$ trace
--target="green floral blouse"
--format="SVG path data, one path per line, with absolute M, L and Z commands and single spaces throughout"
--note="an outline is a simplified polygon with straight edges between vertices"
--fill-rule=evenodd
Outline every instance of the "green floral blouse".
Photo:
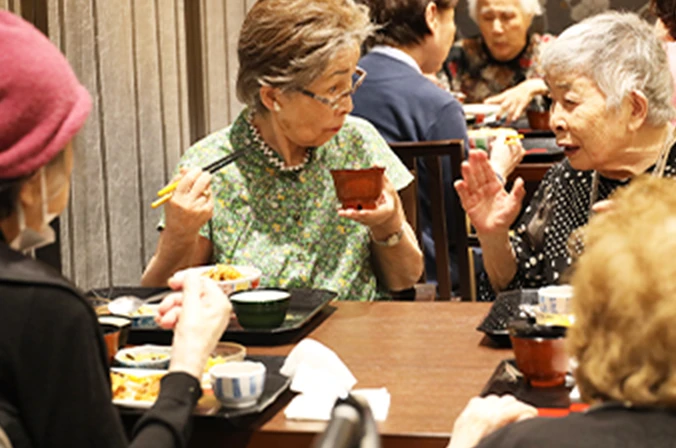
M 257 266 L 263 273 L 260 286 L 289 288 L 308 287 L 335 291 L 341 300 L 371 300 L 388 298 L 387 290 L 378 283 L 371 264 L 370 241 L 366 227 L 337 215 L 338 203 L 329 169 L 365 168 L 375 165 L 384 166 L 388 177 L 398 191 L 414 179 L 371 124 L 357 117 L 348 117 L 340 131 L 328 143 L 312 150 L 310 160 L 299 173 L 279 171 L 252 141 L 252 133 L 246 118 L 248 111 L 244 110 L 229 127 L 214 133 L 192 146 L 182 157 L 179 166 L 203 166 L 237 150 L 248 147 L 251 151 L 213 175 L 211 187 L 215 198 L 214 217 L 199 233 L 213 242 L 213 262 Z

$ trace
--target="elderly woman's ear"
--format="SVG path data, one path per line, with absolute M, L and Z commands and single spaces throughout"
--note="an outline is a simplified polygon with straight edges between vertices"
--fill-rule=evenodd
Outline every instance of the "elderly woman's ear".
M 261 102 L 265 108 L 269 111 L 278 111 L 281 107 L 278 101 L 279 89 L 268 86 L 261 86 L 259 92 Z
M 634 90 L 628 96 L 625 100 L 630 108 L 630 116 L 628 125 L 630 131 L 635 131 L 641 128 L 645 122 L 648 115 L 649 107 L 649 101 L 642 91 Z

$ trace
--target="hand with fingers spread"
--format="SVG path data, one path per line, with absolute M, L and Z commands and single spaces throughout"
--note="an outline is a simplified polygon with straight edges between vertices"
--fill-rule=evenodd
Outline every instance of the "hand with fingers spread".
M 516 399 L 511 395 L 504 395 L 500 397 L 492 394 L 484 398 L 477 397 L 472 398 L 454 424 L 451 441 L 447 448 L 474 448 L 482 438 L 494 431 L 508 424 L 537 416 L 537 409 Z
M 529 79 L 497 95 L 495 95 L 484 100 L 485 104 L 496 104 L 501 106 L 501 111 L 500 115 L 505 118 L 507 123 L 515 121 L 522 115 L 535 96 L 540 95 L 548 94 L 548 87 L 542 79 Z
M 184 169 L 172 181 L 179 181 L 171 199 L 165 206 L 166 222 L 165 229 L 171 232 L 179 232 L 186 235 L 196 235 L 202 226 L 211 219 L 214 205 L 210 188 L 211 174 L 198 168 Z
M 479 236 L 483 234 L 488 235 L 496 233 L 507 233 L 511 225 L 519 214 L 522 200 L 525 194 L 523 179 L 519 178 L 515 181 L 511 192 L 507 193 L 498 179 L 491 165 L 485 151 L 470 151 L 468 160 L 463 162 L 462 167 L 463 179 L 456 181 L 454 185 L 459 196 L 463 207 Z
M 167 296 L 160 306 L 161 311 L 157 319 L 164 328 L 174 327 L 174 334 L 170 371 L 182 371 L 200 379 L 209 355 L 216 345 L 225 330 L 230 319 L 231 305 L 228 299 L 215 282 L 198 274 L 188 274 L 182 283 L 172 281 L 171 288 L 182 288 L 182 291 Z

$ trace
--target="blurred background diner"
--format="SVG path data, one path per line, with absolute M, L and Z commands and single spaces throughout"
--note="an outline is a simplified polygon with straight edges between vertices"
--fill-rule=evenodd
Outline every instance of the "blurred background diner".
M 550 125 L 559 146 L 563 147 L 566 158 L 548 171 L 533 198 L 515 224 L 524 194 L 523 182 L 517 178 L 510 192 L 506 191 L 495 176 L 483 152 L 472 151 L 463 168 L 463 180 L 455 183 L 464 208 L 476 230 L 483 252 L 486 276 L 480 284 L 481 299 L 490 300 L 496 292 L 523 287 L 535 287 L 562 282 L 562 277 L 583 248 L 576 229 L 586 224 L 595 202 L 604 200 L 617 188 L 628 183 L 634 176 L 647 172 L 668 176 L 676 174 L 673 127 L 669 124 L 675 113 L 671 103 L 673 87 L 665 53 L 651 26 L 634 14 L 608 12 L 585 20 L 569 28 L 547 47 L 542 59 L 542 66 L 552 99 Z
M 672 355 L 676 349 L 676 335 L 671 329 L 676 313 L 673 295 L 676 288 L 676 266 L 671 261 L 676 250 L 676 201 L 674 180 L 643 176 L 613 195 L 614 208 L 592 218 L 585 230 L 585 251 L 572 278 L 574 293 L 572 303 L 575 322 L 567 331 L 568 354 L 579 363 L 572 371 L 583 401 L 591 405 L 587 411 L 558 418 L 534 418 L 538 411 L 508 395 L 473 399 L 455 422 L 449 448 L 490 447 L 597 447 L 601 446 L 672 447 L 676 436 L 676 361 Z
M 514 121 L 520 117 L 531 101 L 538 95 L 545 95 L 548 89 L 542 78 L 542 72 L 539 59 L 542 46 L 552 39 L 551 35 L 535 33 L 530 30 L 534 17 L 540 15 L 542 11 L 539 0 L 467 0 L 469 16 L 477 23 L 480 32 L 479 36 L 463 38 L 453 46 L 443 66 L 443 73 L 446 77 L 452 91 L 461 92 L 465 97 L 465 103 L 483 103 L 500 105 L 502 115 L 509 121 Z
M 358 63 L 368 74 L 354 96 L 354 114 L 371 122 L 387 142 L 419 142 L 452 139 L 463 140 L 468 146 L 467 127 L 461 105 L 452 95 L 437 88 L 423 73 L 438 71 L 449 50 L 456 30 L 454 11 L 458 0 L 431 1 L 427 0 L 362 0 L 370 9 L 371 21 L 379 27 L 366 43 L 367 52 Z M 422 161 L 418 167 L 422 239 L 427 281 L 436 282 L 435 246 L 432 234 L 432 204 L 426 186 L 429 181 L 428 169 Z M 497 139 L 491 147 L 491 166 L 505 180 L 524 155 L 523 149 L 518 141 L 507 144 L 504 139 Z M 451 202 L 458 199 L 447 193 L 445 209 L 448 235 L 455 235 L 454 227 L 466 225 L 464 216 L 453 216 Z M 455 242 L 449 237 L 449 253 L 452 285 L 457 289 L 459 281 Z M 445 157 L 443 168 L 444 184 L 448 192 L 453 190 L 449 157 Z M 481 258 L 478 252 L 474 256 L 476 274 L 482 271 Z
M 64 57 L 52 43 L 34 27 L 11 13 L 0 11 L 0 116 L 4 117 L 0 122 L 0 366 L 0 425 L 15 447 L 121 447 L 129 445 L 117 410 L 112 403 L 109 355 L 93 309 L 77 287 L 55 270 L 29 256 L 35 249 L 52 244 L 56 238 L 49 223 L 63 212 L 68 202 L 71 173 L 76 160 L 84 155 L 73 150 L 71 141 L 84 124 L 91 108 L 91 97 L 77 79 Z M 132 446 L 184 447 L 190 435 L 190 416 L 202 392 L 200 381 L 208 357 L 229 322 L 230 303 L 214 282 L 190 276 L 183 284 L 173 284 L 183 305 L 176 327 L 169 373 L 162 379 L 157 402 L 139 421 L 134 430 Z
M 143 274 L 142 283 L 147 286 L 162 286 L 180 269 L 212 262 L 255 266 L 262 271 L 261 286 L 288 288 L 309 287 L 337 291 L 339 299 L 370 300 L 388 297 L 390 291 L 409 289 L 422 275 L 422 255 L 414 233 L 407 222 L 397 191 L 408 185 L 413 178 L 372 125 L 364 120 L 348 116 L 353 107 L 351 96 L 367 75 L 357 65 L 362 43 L 372 30 L 367 8 L 351 0 L 341 1 L 270 0 L 256 3 L 246 17 L 239 37 L 237 95 L 247 106 L 230 126 L 214 133 L 192 146 L 183 156 L 178 166 L 193 168 L 182 175 L 171 200 L 164 206 L 165 214 L 157 250 Z M 330 169 L 362 169 L 374 166 L 385 167 L 385 186 L 374 210 L 339 209 Z M 198 168 L 242 149 L 245 155 L 212 175 Z

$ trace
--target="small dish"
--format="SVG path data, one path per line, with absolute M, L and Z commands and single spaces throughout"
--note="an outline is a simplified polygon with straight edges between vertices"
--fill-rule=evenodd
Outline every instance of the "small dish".
M 374 167 L 365 169 L 350 169 L 330 170 L 334 183 L 336 195 L 341 203 L 343 209 L 372 210 L 377 207 L 377 201 L 380 197 L 383 189 L 385 167 Z
M 232 408 L 246 408 L 254 405 L 263 392 L 265 386 L 266 372 L 266 367 L 262 362 L 246 361 L 234 361 L 213 366 L 209 371 L 213 393 L 224 406 Z
M 268 289 L 242 292 L 232 294 L 230 297 L 238 322 L 243 328 L 250 329 L 269 329 L 278 327 L 283 323 L 290 304 L 290 293 L 284 290 Z
M 168 368 L 171 356 L 171 347 L 152 345 L 143 345 L 135 347 L 123 349 L 118 351 L 114 358 L 116 362 L 123 366 L 127 367 L 153 369 L 164 369 Z
M 214 279 L 226 295 L 238 291 L 243 291 L 251 289 L 255 289 L 259 286 L 262 273 L 258 268 L 251 266 L 214 264 L 214 265 L 200 266 L 183 270 L 174 274 L 174 278 L 181 280 L 187 273 L 192 272 L 207 276 L 216 269 L 223 268 L 234 268 L 242 276 L 236 279 L 219 281 Z
M 206 363 L 205 370 L 207 372 L 216 365 L 234 361 L 243 361 L 247 353 L 246 349 L 243 345 L 233 342 L 219 342 L 216 347 L 212 352 Z

